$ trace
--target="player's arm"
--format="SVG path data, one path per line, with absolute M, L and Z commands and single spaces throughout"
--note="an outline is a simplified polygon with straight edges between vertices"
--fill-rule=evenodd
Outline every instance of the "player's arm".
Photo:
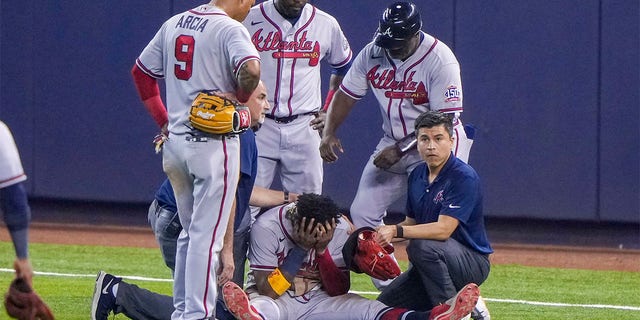
M 221 268 L 218 273 L 218 279 L 219 285 L 221 285 L 232 279 L 234 272 L 235 268 L 233 256 L 234 229 L 234 225 L 236 208 L 236 200 L 234 199 L 229 220 L 225 231 L 225 235 L 223 239 L 223 246 L 220 255 L 221 264 Z
M 23 182 L 20 182 L 0 189 L 0 203 L 3 209 L 4 213 L 3 217 L 13 243 L 16 255 L 14 263 L 14 268 L 16 272 L 16 277 L 23 278 L 31 285 L 32 284 L 33 270 L 29 258 L 28 241 L 29 227 L 31 219 L 31 212 Z
M 243 63 L 240 67 L 237 73 L 237 85 L 238 83 L 237 97 L 239 102 L 243 103 L 247 102 L 253 92 L 257 86 L 260 80 L 260 64 L 259 60 L 255 59 L 251 59 Z
M 415 132 L 413 132 L 408 135 L 394 144 L 383 149 L 375 158 L 373 164 L 377 167 L 383 169 L 388 169 L 396 163 L 406 154 L 410 151 L 416 149 L 417 141 Z
M 282 191 L 269 189 L 261 187 L 254 185 L 249 202 L 250 205 L 258 207 L 265 208 L 273 207 L 278 205 L 285 204 L 297 201 L 298 195 L 297 193 L 293 193 Z
M 339 69 L 335 69 L 333 70 L 329 80 L 329 87 L 328 91 L 322 111 L 326 112 L 329 107 L 333 97 L 339 88 L 342 81 L 344 79 L 344 75 L 348 69 L 350 64 L 346 66 Z
M 157 80 L 146 73 L 136 64 L 132 68 L 131 72 L 137 91 L 146 109 L 160 128 L 165 128 L 168 121 L 167 111 L 164 104 L 161 99 Z
M 315 236 L 314 220 L 312 219 L 307 225 L 305 217 L 298 224 L 294 223 L 294 229 L 291 235 L 296 245 L 288 252 L 283 262 L 273 271 L 262 271 L 254 270 L 254 275 L 257 289 L 259 294 L 268 296 L 274 299 L 276 299 L 287 291 L 293 284 L 294 279 L 308 254 L 309 250 L 313 247 L 316 241 Z M 307 226 L 305 229 L 300 226 Z
M 316 117 L 310 122 L 310 126 L 322 133 L 325 125 L 326 118 L 326 114 L 332 100 L 341 83 L 344 77 L 344 74 L 339 72 L 347 72 L 349 64 L 344 71 L 338 71 L 342 69 L 333 69 L 332 74 L 329 81 L 329 89 L 323 106 L 316 115 Z
M 321 157 L 328 162 L 335 162 L 338 158 L 334 150 L 336 147 L 340 152 L 344 152 L 339 139 L 336 136 L 337 129 L 343 122 L 349 114 L 357 101 L 357 100 L 349 96 L 340 89 L 335 94 L 331 102 L 327 115 L 321 141 L 320 149 Z
M 330 250 L 327 249 L 328 245 L 333 238 L 336 228 L 336 221 L 334 220 L 318 227 L 316 250 L 316 260 L 318 265 L 322 286 L 329 296 L 336 296 L 346 294 L 350 287 L 350 275 L 348 270 L 340 270 L 333 259 Z

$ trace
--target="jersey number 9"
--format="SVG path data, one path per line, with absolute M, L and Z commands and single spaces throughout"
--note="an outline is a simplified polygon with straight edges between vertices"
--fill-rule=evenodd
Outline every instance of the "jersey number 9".
M 175 45 L 175 57 L 178 62 L 174 66 L 174 73 L 177 79 L 184 80 L 189 80 L 192 75 L 193 61 L 194 50 L 195 44 L 195 40 L 193 36 L 185 35 L 181 35 L 176 38 Z

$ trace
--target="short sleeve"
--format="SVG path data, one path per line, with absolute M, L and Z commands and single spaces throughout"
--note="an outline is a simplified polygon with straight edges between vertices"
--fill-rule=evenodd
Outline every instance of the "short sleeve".
M 350 47 L 349 43 L 347 39 L 339 25 L 335 19 L 333 19 L 331 37 L 331 43 L 330 50 L 328 55 L 327 62 L 334 68 L 338 68 L 342 67 L 350 62 L 352 58 L 352 51 Z
M 276 233 L 257 221 L 252 227 L 250 234 L 250 246 L 248 258 L 250 262 L 250 268 L 256 270 L 270 270 L 275 269 L 278 265 L 277 245 L 279 242 Z
M 144 72 L 151 77 L 159 79 L 164 78 L 164 52 L 163 48 L 164 42 L 164 34 L 167 26 L 167 22 L 165 22 L 145 48 L 143 50 L 136 62 L 137 66 Z
M 368 81 L 366 75 L 367 72 L 366 67 L 366 61 L 368 57 L 369 46 L 362 50 L 356 57 L 351 67 L 345 76 L 340 87 L 342 91 L 354 99 L 359 100 L 363 98 L 366 94 L 368 89 Z

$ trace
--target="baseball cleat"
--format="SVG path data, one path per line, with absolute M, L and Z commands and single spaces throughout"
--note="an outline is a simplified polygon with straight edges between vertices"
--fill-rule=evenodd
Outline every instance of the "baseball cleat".
M 243 289 L 235 283 L 229 280 L 222 288 L 222 295 L 227 308 L 236 319 L 243 320 L 261 320 L 263 319 L 250 304 L 249 299 Z
M 94 289 L 91 311 L 91 320 L 107 320 L 110 312 L 114 310 L 116 306 L 116 298 L 113 294 L 112 287 L 123 279 L 106 273 L 104 271 L 100 271 L 97 277 Z
M 462 288 L 454 297 L 450 299 L 444 304 L 439 305 L 433 308 L 430 315 L 429 320 L 459 320 L 463 319 L 469 315 L 475 307 L 479 297 L 480 292 L 478 286 L 473 283 L 469 283 Z
M 471 313 L 471 319 L 476 320 L 489 320 L 491 319 L 489 310 L 488 309 L 485 303 L 483 298 L 480 296 L 474 308 Z

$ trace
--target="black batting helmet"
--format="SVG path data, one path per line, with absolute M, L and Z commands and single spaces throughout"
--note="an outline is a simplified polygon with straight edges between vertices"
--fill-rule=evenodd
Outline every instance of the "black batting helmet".
M 410 38 L 420 31 L 422 25 L 422 21 L 419 13 L 415 5 L 409 2 L 396 2 L 385 9 L 379 22 L 379 26 L 374 37 L 374 41 L 377 46 L 388 49 L 401 46 L 404 41 Z

